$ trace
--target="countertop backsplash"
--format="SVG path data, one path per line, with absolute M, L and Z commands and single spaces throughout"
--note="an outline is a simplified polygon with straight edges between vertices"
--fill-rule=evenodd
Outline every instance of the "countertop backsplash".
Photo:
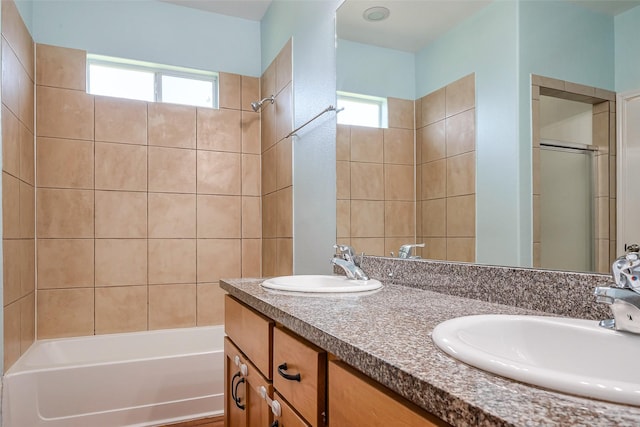
M 377 279 L 385 283 L 392 283 L 445 294 L 512 306 L 530 310 L 542 311 L 563 316 L 597 320 L 612 317 L 608 305 L 596 303 L 593 293 L 596 286 L 606 286 L 612 283 L 611 275 L 591 273 L 558 271 L 512 267 L 483 265 L 418 259 L 398 259 L 365 255 L 358 258 L 362 268 L 370 278 Z

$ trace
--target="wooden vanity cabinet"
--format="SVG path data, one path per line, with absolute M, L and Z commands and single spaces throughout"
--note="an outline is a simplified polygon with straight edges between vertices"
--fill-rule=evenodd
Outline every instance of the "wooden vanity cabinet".
M 275 390 L 299 412 L 301 416 L 313 426 L 323 426 L 326 413 L 325 403 L 326 391 L 326 352 L 296 335 L 280 327 L 276 327 L 274 331 L 273 356 L 273 382 Z
M 354 369 L 339 360 L 329 360 L 325 351 L 286 329 L 242 303 L 227 295 L 225 301 L 225 362 L 225 427 L 352 427 L 360 426 L 375 427 L 443 427 L 449 425 Z M 277 402 L 278 415 L 273 414 L 270 402 Z M 264 399 L 261 390 L 268 398 Z
M 331 360 L 328 364 L 328 399 L 329 427 L 350 427 L 354 426 L 383 427 L 391 426 L 398 427 L 444 427 L 450 425 L 406 400 L 342 362 L 337 360 Z
M 274 395 L 272 385 L 229 339 L 225 338 L 224 343 L 225 365 L 224 371 L 225 377 L 224 407 L 225 411 L 225 426 L 234 427 L 271 426 L 273 419 L 272 411 L 266 400 L 262 397 L 261 389 L 270 397 Z

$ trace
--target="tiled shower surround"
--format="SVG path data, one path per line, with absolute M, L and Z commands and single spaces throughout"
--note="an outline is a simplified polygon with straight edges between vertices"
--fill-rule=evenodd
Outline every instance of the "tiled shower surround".
M 473 262 L 475 258 L 475 76 L 471 74 L 414 101 L 388 97 L 388 128 L 383 129 L 348 125 L 337 125 L 337 241 L 342 244 L 350 244 L 360 252 L 381 256 L 396 253 L 401 245 L 414 242 L 427 244 L 424 249 L 417 249 L 417 254 L 430 259 Z
M 267 272 L 290 274 L 292 267 L 292 142 L 284 137 L 292 130 L 291 40 L 261 78 L 219 72 L 219 109 L 214 109 L 137 101 L 86 94 L 86 51 L 34 43 L 13 2 L 2 1 L 2 113 L 3 177 L 4 371 L 37 339 L 219 324 L 223 322 L 223 293 L 217 284 L 221 277 L 259 277 L 263 275 L 263 232 L 266 237 L 264 263 Z M 251 104 L 268 92 L 277 96 L 275 105 L 267 104 L 262 114 L 251 109 Z
M 260 115 L 250 110 L 250 102 L 259 96 L 258 78 L 220 73 L 220 109 L 199 108 L 89 95 L 85 90 L 86 55 L 84 51 L 37 44 L 37 124 L 37 271 L 38 275 L 37 322 L 38 338 L 46 338 L 218 324 L 222 323 L 222 292 L 217 285 L 220 277 L 257 276 L 261 275 L 260 158 Z
M 34 124 L 34 50 L 33 41 L 13 2 L 2 0 L 2 7 L 2 140 L 3 273 L 4 353 L 5 371 L 29 348 L 35 337 L 35 237 Z

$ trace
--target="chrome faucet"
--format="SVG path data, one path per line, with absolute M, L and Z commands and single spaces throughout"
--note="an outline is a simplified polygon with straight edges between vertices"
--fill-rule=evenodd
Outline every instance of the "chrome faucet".
M 370 279 L 357 264 L 355 260 L 354 251 L 352 247 L 345 245 L 339 245 L 337 244 L 333 247 L 339 251 L 330 261 L 332 265 L 335 265 L 343 269 L 347 277 L 351 279 L 366 281 Z
M 414 248 L 423 248 L 425 247 L 425 243 L 420 243 L 422 244 L 405 244 L 400 247 L 398 254 L 398 258 L 407 259 L 415 259 L 420 258 L 420 256 L 412 255 L 412 252 Z
M 602 320 L 599 325 L 606 328 L 621 331 L 625 331 L 640 334 L 640 253 L 636 250 L 618 258 L 614 262 L 612 266 L 612 273 L 615 284 L 609 287 L 596 287 L 594 293 L 597 302 L 609 304 L 614 318 L 610 319 Z

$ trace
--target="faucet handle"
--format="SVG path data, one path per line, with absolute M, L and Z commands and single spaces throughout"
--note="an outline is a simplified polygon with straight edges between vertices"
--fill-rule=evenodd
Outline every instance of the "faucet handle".
M 616 259 L 612 266 L 612 274 L 617 287 L 631 289 L 639 293 L 640 293 L 640 254 L 637 252 L 630 252 Z
M 410 258 L 412 255 L 412 250 L 417 247 L 421 248 L 425 247 L 425 243 L 422 243 L 418 244 L 406 244 L 401 246 L 398 253 L 398 258 Z
M 355 255 L 355 251 L 352 247 L 347 245 L 335 244 L 333 247 L 338 250 L 340 255 L 346 260 L 349 261 L 353 261 Z

